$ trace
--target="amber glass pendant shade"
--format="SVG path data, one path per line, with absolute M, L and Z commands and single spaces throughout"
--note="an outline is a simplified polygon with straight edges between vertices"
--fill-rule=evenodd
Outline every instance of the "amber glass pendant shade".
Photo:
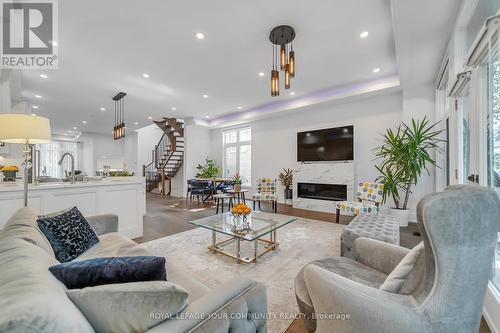
M 290 64 L 286 64 L 285 67 L 285 76 L 284 74 L 285 80 L 285 89 L 289 89 L 290 87 Z
M 273 70 L 273 71 L 272 75 L 274 84 L 273 85 L 274 87 L 273 96 L 279 96 L 279 72 L 277 70 Z
M 289 73 L 290 71 L 290 77 L 295 77 L 295 58 L 294 51 L 290 51 L 289 56 L 289 64 L 290 68 Z
M 275 81 L 274 72 L 276 71 L 272 70 L 271 73 L 271 81 L 270 79 L 271 85 L 271 96 L 275 96 L 276 87 L 275 86 Z
M 122 138 L 125 137 L 125 123 L 121 123 L 116 126 L 115 126 L 113 131 L 114 139 L 117 140 Z
M 286 60 L 286 54 L 285 45 L 281 45 L 280 50 L 280 68 L 281 70 L 285 70 Z

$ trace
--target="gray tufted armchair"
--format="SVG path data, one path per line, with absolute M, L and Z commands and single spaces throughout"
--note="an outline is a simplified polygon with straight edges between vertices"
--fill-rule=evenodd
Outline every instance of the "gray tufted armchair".
M 320 333 L 334 332 L 399 333 L 403 332 L 474 333 L 478 331 L 487 284 L 491 274 L 500 216 L 500 201 L 493 190 L 476 186 L 451 186 L 446 191 L 427 195 L 419 203 L 417 209 L 418 225 L 423 238 L 424 252 L 422 256 L 423 269 L 417 286 L 411 294 L 393 293 L 379 289 L 385 278 L 409 251 L 398 246 L 364 238 L 356 239 L 357 255 L 356 261 L 348 258 L 331 258 L 307 265 L 296 279 L 296 293 L 301 310 L 308 309 L 321 316 L 329 316 L 306 321 L 308 328 Z M 333 318 L 332 314 L 349 315 L 348 319 L 344 316 Z

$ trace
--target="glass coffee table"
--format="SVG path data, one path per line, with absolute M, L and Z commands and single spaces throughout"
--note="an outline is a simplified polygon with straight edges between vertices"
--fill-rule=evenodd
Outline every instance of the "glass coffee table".
M 211 252 L 222 254 L 236 260 L 237 263 L 257 263 L 258 258 L 271 251 L 276 250 L 279 245 L 277 241 L 277 229 L 278 229 L 298 219 L 294 217 L 280 214 L 259 212 L 252 212 L 247 218 L 246 223 L 242 222 L 241 218 L 235 222 L 233 215 L 229 213 L 220 214 L 189 222 L 189 223 L 212 231 L 212 244 L 208 247 Z M 254 248 L 252 257 L 242 257 L 241 252 L 241 241 L 253 242 Z M 234 255 L 224 250 L 224 247 L 234 242 L 236 243 L 236 247 Z M 225 235 L 230 237 L 218 242 L 217 242 L 217 234 Z M 259 250 L 259 245 L 263 245 L 263 249 Z

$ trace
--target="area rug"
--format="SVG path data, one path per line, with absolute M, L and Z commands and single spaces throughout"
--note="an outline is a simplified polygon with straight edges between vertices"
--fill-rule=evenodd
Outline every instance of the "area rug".
M 240 276 L 259 281 L 267 285 L 268 311 L 271 315 L 268 321 L 268 333 L 283 333 L 293 320 L 294 316 L 298 311 L 294 291 L 294 278 L 303 266 L 314 260 L 330 256 L 337 256 L 340 252 L 340 237 L 343 229 L 343 225 L 307 219 L 299 219 L 279 229 L 277 237 L 279 244 L 278 250 L 269 252 L 261 258 L 257 264 L 238 264 L 229 258 L 219 254 L 212 254 L 207 248 L 211 241 L 211 231 L 199 228 L 144 243 L 148 250 L 155 255 L 164 256 L 177 267 L 210 288 L 214 288 Z M 253 248 L 248 242 L 242 242 L 242 249 L 243 255 L 250 254 Z

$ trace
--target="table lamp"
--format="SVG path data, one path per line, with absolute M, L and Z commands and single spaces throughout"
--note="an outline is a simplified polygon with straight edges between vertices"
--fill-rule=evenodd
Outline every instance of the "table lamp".
M 28 193 L 28 170 L 32 167 L 31 158 L 31 152 L 30 145 L 32 144 L 47 143 L 51 141 L 51 132 L 49 119 L 42 117 L 20 114 L 12 114 L 0 114 L 0 141 L 7 143 L 23 144 L 23 154 L 24 160 L 22 164 L 24 171 L 24 206 L 27 207 Z

